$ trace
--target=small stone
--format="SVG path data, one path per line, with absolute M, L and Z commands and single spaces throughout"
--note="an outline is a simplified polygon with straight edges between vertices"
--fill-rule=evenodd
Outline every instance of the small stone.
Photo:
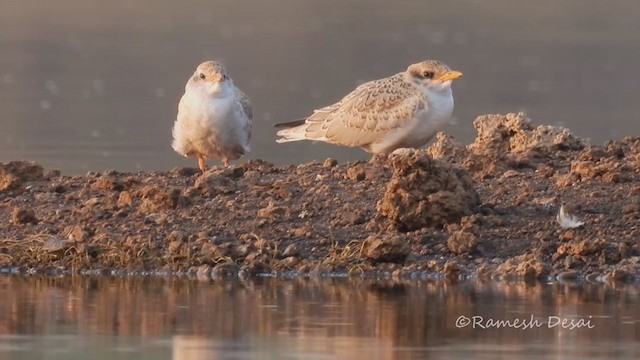
M 42 245 L 42 249 L 50 253 L 55 253 L 63 251 L 67 246 L 68 242 L 62 239 L 53 237 L 51 237 L 44 240 Z
M 175 176 L 179 176 L 190 177 L 196 174 L 200 174 L 201 173 L 200 169 L 196 168 L 181 168 L 177 167 L 172 169 L 170 173 Z
M 556 252 L 556 256 L 572 255 L 573 256 L 586 256 L 600 252 L 606 244 L 604 240 L 584 240 L 580 241 L 573 241 L 565 243 L 559 246 Z
M 121 208 L 131 206 L 133 202 L 133 199 L 131 195 L 128 191 L 122 191 L 119 195 L 117 202 L 117 206 Z
M 196 272 L 196 276 L 198 279 L 207 280 L 211 278 L 212 270 L 211 266 L 205 264 L 198 267 L 197 268 Z
M 140 208 L 143 212 L 150 213 L 158 211 L 168 210 L 176 208 L 179 202 L 180 196 L 180 190 L 176 188 L 167 188 L 149 185 L 142 188 L 140 192 L 143 200 Z
M 283 257 L 288 257 L 295 256 L 299 254 L 299 250 L 297 245 L 295 244 L 290 244 L 284 251 L 282 254 Z
M 453 253 L 458 255 L 468 253 L 473 253 L 476 249 L 478 245 L 477 227 L 473 226 L 474 230 L 466 229 L 462 229 L 453 233 L 450 237 L 447 242 L 447 248 Z
M 224 251 L 218 246 L 210 242 L 205 242 L 202 246 L 200 253 L 203 259 L 208 262 L 215 262 L 224 257 Z
M 67 187 L 65 185 L 61 184 L 52 184 L 49 188 L 50 191 L 56 193 L 60 194 L 65 192 L 67 191 Z
M 444 273 L 447 278 L 452 279 L 456 279 L 463 273 L 463 269 L 462 267 L 457 261 L 453 260 L 449 260 L 444 264 L 443 271 Z
M 71 227 L 66 229 L 65 232 L 68 233 L 68 240 L 74 242 L 78 243 L 85 242 L 89 239 L 90 235 L 88 231 L 82 227 L 80 226 L 73 226 Z
M 166 241 L 169 242 L 175 242 L 173 241 L 183 242 L 186 240 L 186 236 L 180 231 L 176 231 L 173 231 L 167 236 Z
M 268 273 L 270 269 L 262 262 L 257 260 L 251 262 L 245 261 L 244 265 L 241 268 L 238 274 L 239 276 L 244 277 L 253 276 L 261 274 Z
M 269 204 L 264 208 L 258 210 L 257 215 L 260 218 L 268 218 L 272 219 L 281 217 L 287 215 L 288 212 L 286 208 L 280 206 L 276 206 L 273 202 L 269 202 Z
M 542 177 L 547 178 L 553 177 L 555 173 L 555 169 L 552 167 L 546 164 L 540 164 L 537 169 L 537 171 Z
M 226 278 L 239 276 L 238 275 L 240 268 L 238 265 L 233 262 L 223 262 L 225 263 L 220 263 L 215 266 L 212 271 L 212 277 L 217 278 Z
M 169 242 L 169 243 L 166 250 L 169 255 L 176 257 L 174 256 L 179 256 L 182 252 L 184 243 L 183 242 L 178 240 L 176 240 Z
M 288 268 L 292 268 L 296 266 L 299 262 L 299 259 L 294 256 L 289 256 L 291 257 L 287 257 L 281 261 L 282 264 Z
M 360 212 L 350 212 L 346 215 L 346 219 L 349 224 L 353 225 L 357 225 L 364 224 L 367 220 L 366 216 L 364 213 Z
M 215 196 L 221 194 L 229 194 L 234 192 L 238 189 L 238 185 L 235 180 L 244 174 L 243 168 L 237 167 L 237 168 L 212 171 L 207 171 L 196 179 L 193 187 L 189 189 L 189 195 L 194 193 L 206 196 Z
M 602 177 L 602 181 L 608 183 L 620 183 L 629 181 L 629 179 L 625 176 L 619 172 L 615 171 L 613 172 L 609 172 L 605 173 Z
M 551 268 L 548 264 L 537 259 L 533 258 L 519 263 L 518 264 L 515 269 L 515 273 L 520 277 L 529 280 L 540 279 L 546 276 L 551 272 Z
M 365 241 L 363 248 L 363 256 L 375 264 L 378 263 L 403 263 L 410 252 L 404 241 L 398 236 L 393 236 L 386 238 L 381 238 L 371 235 Z
M 614 269 L 609 275 L 610 278 L 616 281 L 625 282 L 629 282 L 633 281 L 634 277 L 633 274 L 631 274 L 625 270 L 621 269 Z
M 329 169 L 334 167 L 338 165 L 338 161 L 336 159 L 330 158 L 328 158 L 324 161 L 323 166 L 324 168 Z
M 571 167 L 570 168 L 571 174 L 577 175 L 579 178 L 586 179 L 594 179 L 602 175 L 606 170 L 603 166 L 599 166 L 589 161 L 576 161 L 571 163 Z
M 297 237 L 307 237 L 311 236 L 312 233 L 310 229 L 308 228 L 304 228 L 304 227 L 302 228 L 297 228 L 293 230 L 293 235 Z
M 569 173 L 567 174 L 562 174 L 556 175 L 555 180 L 556 185 L 559 187 L 570 187 L 574 185 L 577 180 L 575 176 L 573 174 Z
M 354 181 L 361 181 L 365 179 L 366 177 L 366 173 L 363 166 L 361 165 L 356 165 L 348 168 L 346 174 L 347 178 Z
M 4 173 L 0 171 L 0 191 L 4 191 L 12 189 L 18 187 L 21 182 L 19 178 L 16 176 L 12 174 L 8 173 Z
M 124 185 L 116 180 L 111 176 L 105 176 L 107 175 L 98 177 L 96 180 L 90 187 L 94 190 L 119 191 L 124 189 Z
M 570 241 L 576 238 L 576 236 L 575 232 L 571 230 L 568 230 L 563 232 L 559 235 L 559 239 L 564 242 Z
M 288 200 L 293 194 L 291 190 L 290 190 L 286 187 L 276 187 L 274 190 L 274 195 L 280 199 L 284 200 Z
M 625 214 L 627 214 L 640 213 L 640 204 L 636 203 L 632 203 L 625 205 L 622 209 L 622 213 Z
M 48 170 L 45 174 L 44 172 L 43 178 L 47 180 L 52 180 L 50 179 L 56 178 L 61 176 L 61 174 L 60 170 L 54 169 L 50 170 Z
M 15 207 L 12 212 L 11 220 L 13 224 L 37 224 L 39 221 L 35 214 L 33 210 Z
M 502 178 L 506 179 L 509 178 L 517 177 L 519 174 L 519 172 L 514 170 L 507 170 L 502 174 Z

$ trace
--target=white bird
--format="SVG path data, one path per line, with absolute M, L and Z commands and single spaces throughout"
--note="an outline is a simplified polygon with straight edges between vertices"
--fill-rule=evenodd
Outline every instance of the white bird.
M 185 86 L 185 92 L 179 102 L 177 118 L 172 131 L 173 139 L 172 147 L 177 152 L 187 157 L 193 157 L 197 158 L 200 170 L 204 172 L 206 168 L 206 159 L 222 159 L 225 168 L 229 165 L 230 160 L 234 160 L 250 152 L 250 146 L 252 111 L 250 102 L 244 93 L 235 86 L 222 64 L 214 61 L 207 61 L 200 64 Z
M 368 152 L 376 154 L 388 154 L 399 148 L 419 148 L 428 142 L 449 120 L 453 111 L 454 103 L 451 87 L 452 80 L 459 78 L 463 73 L 456 71 L 452 71 L 442 62 L 435 60 L 430 60 L 410 65 L 406 71 L 389 77 L 364 83 L 336 103 L 315 111 L 311 116 L 303 120 L 277 124 L 274 126 L 287 128 L 277 132 L 281 138 L 275 140 L 279 143 L 304 140 L 321 141 L 333 144 L 361 148 Z

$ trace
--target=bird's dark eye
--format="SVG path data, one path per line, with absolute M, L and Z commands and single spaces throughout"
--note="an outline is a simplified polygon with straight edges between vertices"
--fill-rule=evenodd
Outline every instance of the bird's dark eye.
M 201 72 L 199 76 L 201 79 L 205 79 L 207 77 L 202 73 Z
M 429 71 L 424 71 L 423 73 L 423 77 L 431 79 L 433 78 L 435 74 L 433 73 L 435 72 Z

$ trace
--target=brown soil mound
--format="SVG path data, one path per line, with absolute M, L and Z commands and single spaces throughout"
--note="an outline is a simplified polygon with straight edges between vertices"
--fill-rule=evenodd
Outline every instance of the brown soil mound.
M 640 278 L 640 138 L 628 138 L 593 147 L 564 128 L 534 125 L 522 114 L 480 116 L 474 123 L 479 137 L 467 147 L 442 133 L 428 150 L 401 150 L 384 159 L 338 165 L 335 160 L 294 166 L 276 167 L 260 160 L 229 169 L 213 169 L 201 175 L 194 169 L 176 169 L 170 172 L 120 173 L 113 171 L 69 177 L 28 162 L 11 162 L 0 167 L 0 268 L 34 271 L 111 269 L 184 272 L 200 276 L 228 276 L 280 271 L 316 274 L 330 272 L 408 276 L 442 274 L 453 277 L 469 275 L 532 279 L 545 277 L 631 280 Z M 561 205 L 585 224 L 574 228 L 561 228 L 556 218 Z

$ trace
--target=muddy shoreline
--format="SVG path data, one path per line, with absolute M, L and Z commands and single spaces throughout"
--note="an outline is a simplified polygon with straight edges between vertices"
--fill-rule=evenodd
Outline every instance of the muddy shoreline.
M 209 277 L 263 274 L 289 274 L 414 277 L 443 276 L 454 278 L 470 276 L 505 279 L 640 280 L 640 138 L 626 138 L 595 147 L 562 128 L 535 124 L 523 114 L 482 115 L 474 122 L 478 135 L 472 144 L 464 146 L 445 134 L 439 134 L 429 148 L 416 151 L 405 150 L 366 162 L 338 164 L 335 160 L 280 167 L 261 161 L 251 161 L 224 169 L 214 168 L 201 175 L 196 169 L 182 168 L 167 172 L 123 173 L 112 171 L 68 177 L 23 160 L 0 164 L 0 268 L 5 272 L 51 273 L 62 272 L 108 273 L 151 272 Z M 556 217 L 562 204 L 580 227 L 562 227 Z

